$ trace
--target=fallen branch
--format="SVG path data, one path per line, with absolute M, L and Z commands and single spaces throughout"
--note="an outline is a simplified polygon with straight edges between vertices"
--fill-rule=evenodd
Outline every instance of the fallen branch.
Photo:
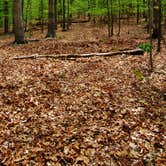
M 134 49 L 132 50 L 127 50 L 114 52 L 100 53 L 78 54 L 66 54 L 50 55 L 41 55 L 35 54 L 27 56 L 23 56 L 13 57 L 12 59 L 16 60 L 23 59 L 30 59 L 45 58 L 63 59 L 68 59 L 83 58 L 93 57 L 97 56 L 106 57 L 117 55 L 141 55 L 145 52 L 141 49 Z

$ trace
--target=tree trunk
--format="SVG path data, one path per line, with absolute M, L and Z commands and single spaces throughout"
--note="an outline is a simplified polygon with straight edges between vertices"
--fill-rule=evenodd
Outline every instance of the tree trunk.
M 28 0 L 27 3 L 25 14 L 25 28 L 24 26 L 25 33 L 27 31 L 28 27 L 28 16 L 29 16 L 31 12 L 30 8 L 31 10 L 31 0 Z
M 152 35 L 153 31 L 152 33 L 153 29 L 153 24 L 154 10 L 153 11 L 154 7 L 153 9 L 154 5 L 153 0 L 149 0 L 149 14 L 150 18 L 149 16 L 149 21 L 150 25 L 149 23 L 150 37 L 150 44 L 153 45 Z M 149 60 L 150 72 L 153 72 L 153 60 L 152 49 L 150 52 Z
M 40 0 L 39 9 L 39 15 L 40 23 L 41 31 L 43 34 L 44 30 L 44 1 L 42 0 Z
M 55 10 L 54 8 L 55 12 L 55 28 L 57 31 L 58 27 L 58 19 L 56 18 L 58 18 L 57 5 L 57 0 L 55 0 Z
M 111 20 L 110 16 L 111 18 L 110 13 L 110 5 L 109 0 L 107 0 L 107 13 L 108 21 L 107 19 L 108 29 L 108 37 L 111 37 Z
M 24 28 L 23 24 L 22 11 L 22 0 L 14 0 L 13 4 L 14 18 L 14 29 L 15 39 L 14 43 L 20 44 L 24 44 L 26 42 L 24 38 Z
M 159 36 L 159 0 L 153 0 L 153 28 L 152 37 L 153 39 L 157 39 Z
M 65 0 L 61 0 L 63 1 L 62 5 L 63 11 L 62 10 L 63 14 L 63 18 L 62 27 L 62 31 L 66 31 L 66 18 L 65 14 L 66 16 L 66 11 Z
M 49 0 L 49 6 L 48 21 L 48 32 L 46 36 L 47 37 L 55 37 L 56 36 L 55 31 L 55 1 L 53 0 Z
M 139 1 L 137 0 L 137 24 L 139 24 L 140 12 Z
M 9 1 L 5 0 L 4 3 L 4 15 L 5 13 L 4 20 L 4 32 L 6 35 L 9 31 L 9 18 L 8 14 L 9 16 L 8 2 Z
M 111 36 L 113 36 L 114 26 L 114 21 L 113 8 L 113 0 L 111 0 Z
M 120 36 L 121 28 L 121 19 L 120 21 L 121 13 L 121 5 L 120 0 L 118 0 L 119 9 L 118 14 L 118 34 L 116 35 Z
M 161 25 L 161 15 L 162 17 L 161 10 L 161 0 L 158 0 L 159 5 L 158 3 L 159 7 L 158 18 L 159 18 L 158 25 L 158 42 L 157 51 L 160 52 L 161 50 L 161 30 L 162 32 L 161 28 L 162 30 Z
M 70 15 L 70 0 L 68 0 L 67 3 L 67 29 L 68 31 L 71 24 Z

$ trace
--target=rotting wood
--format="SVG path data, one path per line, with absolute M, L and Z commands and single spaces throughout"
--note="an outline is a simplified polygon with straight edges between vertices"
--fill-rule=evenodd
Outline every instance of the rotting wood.
M 94 56 L 106 57 L 118 55 L 143 55 L 144 51 L 143 50 L 138 48 L 139 49 L 128 50 L 113 52 L 99 53 L 95 53 L 79 54 L 66 54 L 44 55 L 32 54 L 34 55 L 21 56 L 13 57 L 12 59 L 16 60 L 23 59 L 30 59 L 45 58 L 63 59 L 70 59 L 83 58 L 96 57 Z

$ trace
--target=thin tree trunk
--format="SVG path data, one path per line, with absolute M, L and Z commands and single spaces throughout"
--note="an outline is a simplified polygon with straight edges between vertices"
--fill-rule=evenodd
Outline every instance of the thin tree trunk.
M 137 0 L 137 24 L 139 24 L 139 20 L 140 14 L 139 9 L 140 11 L 139 6 L 139 0 Z
M 49 6 L 48 21 L 48 31 L 46 37 L 55 37 L 56 36 L 55 31 L 55 9 L 54 4 L 55 6 L 55 1 L 53 0 L 49 0 Z
M 111 37 L 111 20 L 110 16 L 111 18 L 110 13 L 110 5 L 109 0 L 107 0 L 107 11 L 108 23 L 107 22 L 108 26 L 108 37 Z
M 9 32 L 9 18 L 8 14 L 9 16 L 8 2 L 9 1 L 5 0 L 4 3 L 4 15 L 5 13 L 4 20 L 4 32 L 5 34 Z
M 22 11 L 22 0 L 14 0 L 13 4 L 14 18 L 14 27 L 15 39 L 14 43 L 20 44 L 24 44 L 26 42 L 24 38 L 24 30 L 23 21 L 22 14 L 23 16 Z
M 154 18 L 153 14 L 154 15 L 153 11 L 153 7 L 154 3 L 153 5 L 153 0 L 150 0 L 149 3 L 149 12 L 150 16 L 149 20 L 150 24 L 150 44 L 153 45 L 153 40 L 152 35 L 153 31 L 152 33 L 153 27 L 153 16 Z M 153 72 L 153 60 L 152 49 L 150 52 L 149 62 L 150 66 L 150 72 Z
M 58 19 L 57 21 L 58 16 L 57 7 L 57 0 L 55 0 L 55 28 L 57 31 L 58 27 Z
M 161 18 L 162 14 L 160 13 L 162 13 L 161 8 L 161 0 L 158 0 L 159 11 L 158 14 L 158 21 L 159 19 L 158 24 L 158 42 L 157 51 L 160 52 L 161 50 L 161 36 L 162 32 L 160 31 L 162 31 L 161 26 Z
M 24 28 L 26 33 L 28 26 L 27 28 L 28 24 L 28 15 L 32 12 L 30 11 L 31 5 L 31 0 L 28 0 L 27 3 L 25 14 L 25 27 Z
M 40 0 L 39 9 L 39 15 L 40 23 L 41 31 L 43 34 L 44 30 L 44 1 L 42 0 Z
M 116 35 L 120 36 L 121 28 L 121 19 L 120 21 L 121 17 L 120 19 L 121 15 L 121 5 L 120 0 L 118 0 L 119 9 L 118 14 L 118 34 Z
M 114 26 L 114 21 L 113 8 L 113 0 L 111 0 L 111 36 L 113 36 Z
M 91 15 L 89 11 L 90 7 L 90 0 L 88 0 L 88 15 L 87 13 L 88 17 L 88 21 L 91 21 Z
M 70 0 L 68 0 L 67 3 L 67 30 L 69 30 L 70 24 L 71 20 L 70 22 Z
M 63 1 L 62 5 L 63 9 L 63 20 L 62 27 L 62 31 L 66 31 L 66 11 L 65 0 L 61 0 Z
M 153 39 L 157 39 L 159 36 L 159 18 L 160 20 L 159 16 L 160 12 L 159 14 L 159 0 L 153 0 L 153 30 L 152 37 Z

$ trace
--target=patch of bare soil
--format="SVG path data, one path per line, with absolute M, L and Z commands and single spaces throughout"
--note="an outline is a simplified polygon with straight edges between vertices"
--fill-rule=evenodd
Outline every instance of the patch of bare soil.
M 10 57 L 17 55 L 42 54 L 71 53 L 103 52 L 128 48 L 135 48 L 143 39 L 132 38 L 107 39 L 101 36 L 99 40 L 68 41 L 70 33 L 65 31 L 66 39 L 52 40 L 48 40 L 44 39 L 38 42 L 33 42 L 25 45 L 15 46 L 10 44 L 11 39 L 1 41 L 0 48 L 0 120 L 0 161 L 1 165 L 109 165 L 128 165 L 151 165 L 164 166 L 166 162 L 165 147 L 166 147 L 165 136 L 165 124 L 166 116 L 165 111 L 166 105 L 165 96 L 166 88 L 165 65 L 166 59 L 165 55 L 166 51 L 164 47 L 162 53 L 154 56 L 154 71 L 150 76 L 148 72 L 148 55 L 138 56 L 118 56 L 103 58 L 96 57 L 83 59 L 69 60 L 40 59 L 26 60 L 11 60 Z M 85 32 L 90 27 L 84 28 Z M 70 37 L 74 40 L 74 35 Z

